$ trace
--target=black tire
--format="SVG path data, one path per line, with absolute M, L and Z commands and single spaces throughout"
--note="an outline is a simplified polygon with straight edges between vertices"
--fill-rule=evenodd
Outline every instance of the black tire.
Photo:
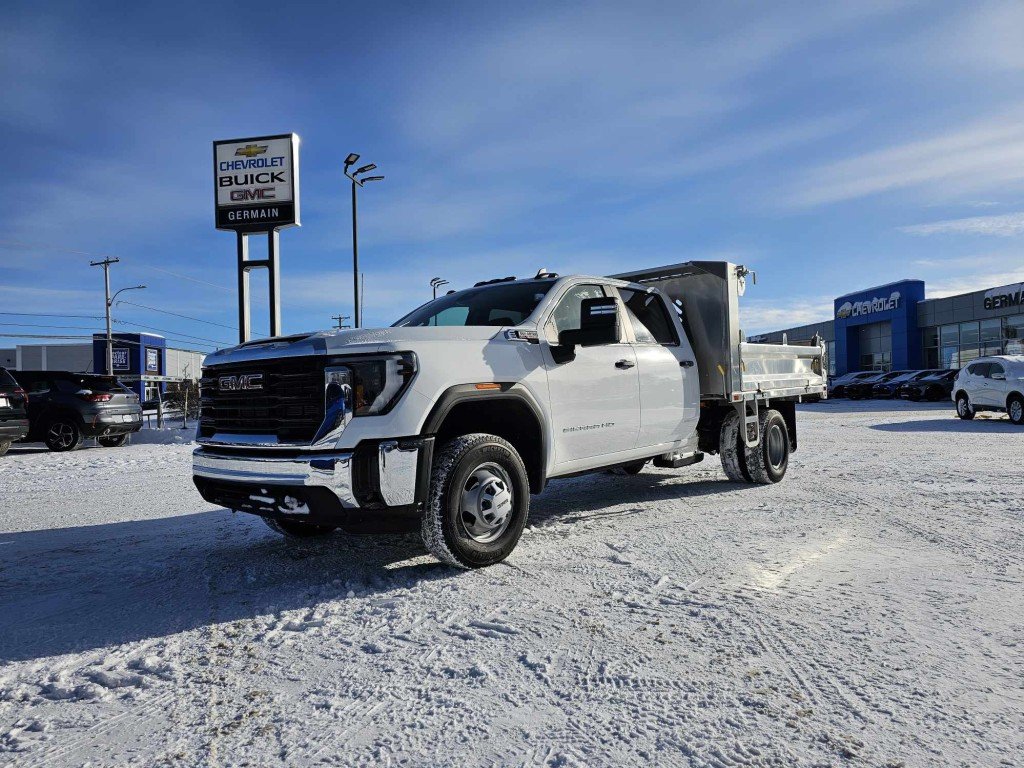
M 0 441 L 0 456 L 5 455 L 9 449 L 13 441 L 6 440 L 4 441 Z
M 130 433 L 124 433 L 119 435 L 105 436 L 97 437 L 97 442 L 102 446 L 111 448 L 124 446 L 128 441 Z
M 622 476 L 639 474 L 647 464 L 647 460 L 641 460 L 613 468 L 609 471 L 613 474 Z
M 958 417 L 964 420 L 972 420 L 975 415 L 975 409 L 970 403 L 966 393 L 959 393 L 956 400 L 956 410 Z
M 733 482 L 750 483 L 751 478 L 747 468 L 743 442 L 740 432 L 740 418 L 737 410 L 731 409 L 723 420 L 720 433 L 720 441 L 719 450 L 722 466 L 728 478 Z
M 525 465 L 515 448 L 504 439 L 490 434 L 476 433 L 458 437 L 448 442 L 434 458 L 427 507 L 422 518 L 421 536 L 428 550 L 443 563 L 462 568 L 478 568 L 501 562 L 513 551 L 518 542 L 529 513 L 530 490 Z
M 275 519 L 262 517 L 263 522 L 274 531 L 288 538 L 297 539 L 306 539 L 326 536 L 334 532 L 335 526 L 311 523 L 300 521 Z
M 75 422 L 69 419 L 59 418 L 49 422 L 44 440 L 45 444 L 51 451 L 60 452 L 72 451 L 78 449 L 83 441 L 82 432 Z
M 1017 425 L 1024 425 L 1024 397 L 1014 394 L 1007 399 L 1007 412 L 1011 422 Z M 3 451 L 0 451 L 1 456 Z
M 761 412 L 759 418 L 759 444 L 753 447 L 745 447 L 746 465 L 752 482 L 760 484 L 771 484 L 780 482 L 786 474 L 790 452 L 790 444 L 787 426 L 781 412 L 769 409 Z

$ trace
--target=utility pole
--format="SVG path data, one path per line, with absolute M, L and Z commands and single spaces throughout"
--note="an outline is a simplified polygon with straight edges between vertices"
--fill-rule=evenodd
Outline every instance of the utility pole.
M 102 266 L 104 270 L 105 300 L 106 338 L 106 375 L 113 376 L 112 332 L 111 321 L 111 308 L 117 295 L 126 290 L 145 289 L 145 285 L 124 288 L 120 289 L 111 296 L 110 289 L 109 268 L 111 264 L 119 263 L 119 258 L 107 258 L 98 262 L 90 262 L 90 266 Z
M 376 176 L 357 178 L 358 175 L 375 169 L 376 165 L 372 163 L 365 165 L 350 174 L 349 170 L 359 159 L 360 155 L 351 152 L 344 161 L 344 174 L 351 182 L 352 231 L 353 235 L 353 277 L 354 299 L 354 327 L 359 328 L 362 324 L 361 277 L 359 269 L 357 222 L 357 187 L 362 187 L 365 182 L 384 180 L 384 176 Z
M 346 320 L 349 320 L 351 316 L 347 316 L 338 314 L 338 315 L 332 316 L 332 320 L 336 320 L 338 324 L 337 326 L 340 330 L 349 326 L 347 326 L 342 323 Z
M 111 301 L 110 290 L 109 269 L 110 265 L 120 262 L 118 258 L 106 258 L 102 261 L 98 262 L 90 262 L 90 266 L 102 266 L 104 271 L 105 299 L 106 337 L 106 374 L 109 376 L 113 374 L 112 336 L 111 319 Z

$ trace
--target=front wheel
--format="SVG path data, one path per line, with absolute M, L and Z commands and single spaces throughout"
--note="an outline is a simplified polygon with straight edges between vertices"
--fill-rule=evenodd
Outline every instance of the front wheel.
M 1009 399 L 1008 404 L 1007 411 L 1011 422 L 1017 425 L 1024 425 L 1024 398 L 1018 395 L 1014 395 Z
M 427 507 L 422 518 L 421 535 L 428 550 L 441 561 L 457 567 L 476 568 L 494 564 L 506 559 L 517 544 L 529 512 L 529 485 L 524 463 L 515 448 L 504 439 L 490 434 L 476 433 L 458 437 L 448 442 L 434 459 Z
M 9 449 L 13 441 L 6 440 L 8 441 L 0 441 L 0 456 L 5 455 Z
M 45 439 L 45 443 L 50 450 L 58 452 L 73 451 L 81 446 L 83 439 L 82 433 L 77 424 L 70 420 L 54 420 L 48 427 Z
M 761 412 L 759 422 L 759 445 L 745 448 L 746 464 L 752 482 L 762 484 L 771 484 L 780 482 L 786 474 L 790 452 L 790 443 L 785 419 L 779 411 L 769 409 Z
M 966 394 L 961 394 L 957 396 L 956 405 L 956 411 L 959 418 L 965 420 L 970 420 L 974 418 L 975 414 L 975 409 L 970 403 Z
M 97 438 L 97 442 L 102 446 L 107 447 L 120 447 L 125 445 L 128 441 L 129 437 L 129 433 L 124 433 L 124 434 L 108 436 L 102 436 Z

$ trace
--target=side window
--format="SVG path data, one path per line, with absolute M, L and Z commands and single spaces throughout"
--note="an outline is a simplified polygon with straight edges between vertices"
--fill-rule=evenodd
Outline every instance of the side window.
M 987 363 L 975 363 L 968 366 L 967 370 L 969 374 L 977 376 L 986 376 L 988 365 Z
M 550 343 L 557 343 L 559 335 L 563 330 L 578 330 L 581 326 L 582 300 L 592 298 L 600 298 L 606 295 L 604 290 L 600 285 L 586 284 L 581 284 L 572 287 L 559 301 L 552 314 L 545 326 L 545 335 Z
M 998 363 L 989 363 L 987 372 L 985 374 L 987 378 L 993 378 L 993 374 L 1004 374 L 1005 372 L 1004 368 Z
M 28 395 L 39 395 L 48 393 L 50 390 L 50 384 L 46 377 L 33 377 L 24 382 L 24 387 Z
M 675 329 L 660 297 L 654 294 L 631 289 L 618 289 L 622 297 L 638 343 L 672 345 L 679 343 Z

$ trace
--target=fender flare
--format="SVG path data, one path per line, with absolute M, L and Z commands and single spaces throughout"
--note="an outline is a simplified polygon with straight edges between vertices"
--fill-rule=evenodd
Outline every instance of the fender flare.
M 539 493 L 546 483 L 547 477 L 546 473 L 548 453 L 549 430 L 540 407 L 531 393 L 524 387 L 515 382 L 494 382 L 498 384 L 499 389 L 477 389 L 477 383 L 453 385 L 444 391 L 429 412 L 420 430 L 421 435 L 435 435 L 449 414 L 459 405 L 466 403 L 489 402 L 516 402 L 525 406 L 532 414 L 536 421 L 540 431 L 540 454 L 538 458 L 538 476 L 534 492 Z

